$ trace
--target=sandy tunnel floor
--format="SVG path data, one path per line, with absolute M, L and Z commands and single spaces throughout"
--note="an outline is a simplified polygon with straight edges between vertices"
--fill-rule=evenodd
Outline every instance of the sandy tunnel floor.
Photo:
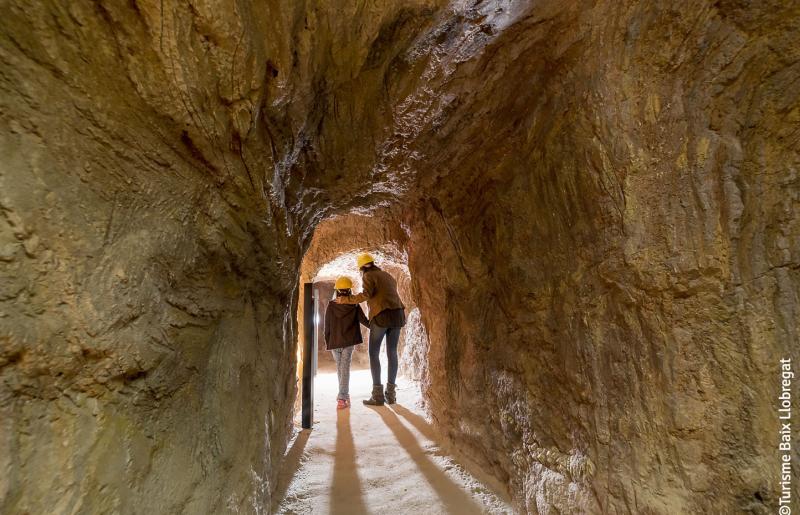
M 319 371 L 315 384 L 315 421 L 313 431 L 300 431 L 289 447 L 281 477 L 277 498 L 285 497 L 275 511 L 282 514 L 378 514 L 385 513 L 414 514 L 512 514 L 510 505 L 482 484 L 444 453 L 435 440 L 435 433 L 417 407 L 420 398 L 418 390 L 413 384 L 398 379 L 398 404 L 372 408 L 364 406 L 361 401 L 370 396 L 371 382 L 369 370 L 352 370 L 350 381 L 351 409 L 336 410 L 337 381 L 335 372 L 328 368 Z

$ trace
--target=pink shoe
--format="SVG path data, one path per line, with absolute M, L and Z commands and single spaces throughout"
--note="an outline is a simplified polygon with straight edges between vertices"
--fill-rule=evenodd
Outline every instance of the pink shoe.
M 338 399 L 337 404 L 337 409 L 344 409 L 348 407 L 348 403 L 346 400 L 342 399 Z

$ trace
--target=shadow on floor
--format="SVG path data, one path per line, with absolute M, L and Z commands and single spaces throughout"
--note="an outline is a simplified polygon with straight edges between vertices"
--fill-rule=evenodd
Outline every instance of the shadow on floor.
M 361 489 L 361 483 L 357 471 L 355 446 L 350 424 L 350 409 L 337 410 L 337 432 L 334 455 L 333 476 L 331 484 L 330 503 L 330 515 L 357 515 L 368 514 L 368 510 L 364 504 Z
M 438 436 L 432 425 L 427 422 L 423 417 L 411 411 L 399 404 L 394 404 L 389 406 L 394 412 L 405 419 L 424 436 L 431 441 L 438 442 L 439 440 Z
M 301 430 L 295 439 L 291 447 L 285 455 L 282 465 L 277 487 L 274 494 L 272 505 L 272 512 L 277 514 L 277 509 L 280 503 L 284 498 L 288 488 L 297 472 L 301 466 L 305 448 L 311 433 L 311 430 Z
M 389 406 L 393 411 L 402 417 L 414 427 L 417 431 L 428 439 L 441 445 L 441 436 L 431 424 L 423 417 L 399 404 L 395 404 Z M 460 462 L 460 466 L 469 473 L 483 482 L 484 484 L 492 493 L 505 502 L 510 503 L 510 496 L 504 484 L 499 481 L 490 475 L 478 465 L 473 463 L 466 463 Z
M 454 482 L 432 462 L 411 431 L 404 426 L 395 412 L 384 407 L 369 407 L 379 415 L 387 426 L 393 433 L 398 442 L 402 446 L 432 487 L 449 513 L 454 514 L 479 514 L 484 513 L 468 494 L 458 485 Z

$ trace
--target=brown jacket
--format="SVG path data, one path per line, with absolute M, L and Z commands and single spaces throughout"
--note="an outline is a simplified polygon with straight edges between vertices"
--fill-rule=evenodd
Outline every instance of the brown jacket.
M 331 350 L 343 348 L 362 343 L 362 338 L 359 323 L 368 326 L 368 321 L 360 306 L 356 305 L 338 304 L 332 301 L 328 304 L 325 315 L 324 324 L 324 335 L 327 350 Z
M 370 320 L 374 320 L 382 312 L 388 310 L 404 310 L 404 306 L 399 296 L 395 279 L 388 273 L 375 266 L 363 274 L 362 279 L 363 286 L 362 293 L 348 297 L 343 298 L 343 304 L 355 304 L 366 301 L 368 306 Z M 403 323 L 397 325 L 404 325 L 404 318 Z

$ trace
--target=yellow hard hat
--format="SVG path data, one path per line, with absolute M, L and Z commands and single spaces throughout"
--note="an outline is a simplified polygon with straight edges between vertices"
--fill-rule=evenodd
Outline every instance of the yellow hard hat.
M 352 282 L 350 278 L 343 276 L 337 279 L 335 283 L 335 289 L 339 290 L 352 289 Z
M 374 262 L 374 258 L 369 254 L 367 253 L 363 253 L 358 256 L 357 261 L 358 268 L 360 268 L 366 265 Z

